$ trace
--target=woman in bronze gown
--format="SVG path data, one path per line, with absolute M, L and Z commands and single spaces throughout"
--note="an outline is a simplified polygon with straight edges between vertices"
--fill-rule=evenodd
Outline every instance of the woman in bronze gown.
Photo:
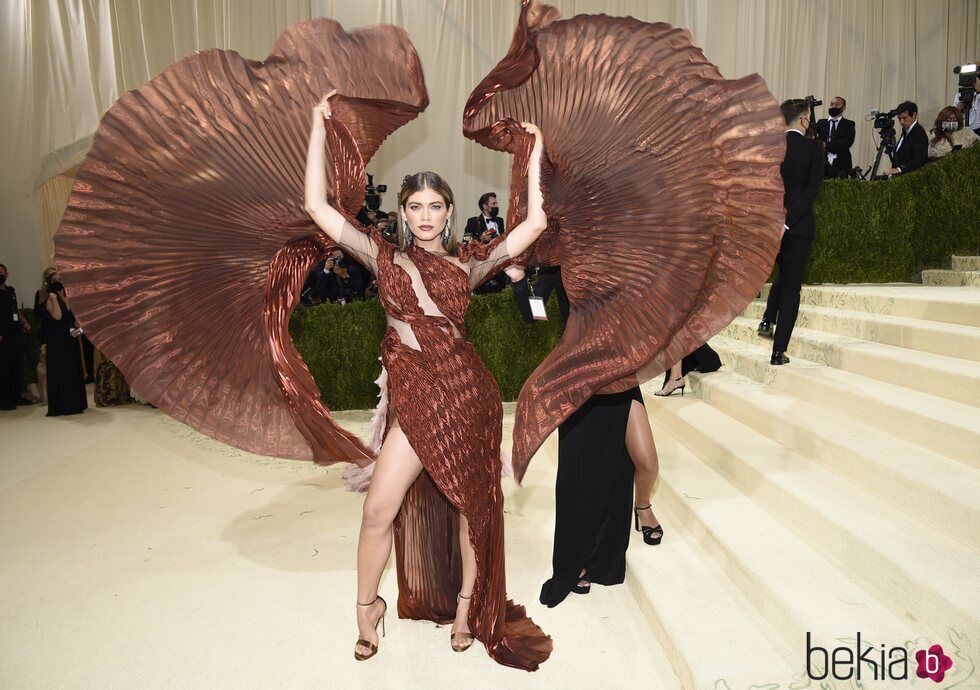
M 389 378 L 388 424 L 364 505 L 358 548 L 357 659 L 368 659 L 377 652 L 377 626 L 387 606 L 376 592 L 391 550 L 393 524 L 409 491 L 414 491 L 411 510 L 446 512 L 458 534 L 460 579 L 453 591 L 431 592 L 452 577 L 453 559 L 417 561 L 399 553 L 399 583 L 412 583 L 400 598 L 400 614 L 440 621 L 447 619 L 446 597 L 455 598 L 451 643 L 454 651 L 465 651 L 477 636 L 497 660 L 517 666 L 532 660 L 518 648 L 526 636 L 539 653 L 535 663 L 546 659 L 548 645 L 540 631 L 524 615 L 508 616 L 504 573 L 503 518 L 500 453 L 502 404 L 496 383 L 465 336 L 464 318 L 472 290 L 527 248 L 546 227 L 539 182 L 542 136 L 535 126 L 523 122 L 523 128 L 535 138 L 528 169 L 528 212 L 525 221 L 491 244 L 468 247 L 459 246 L 453 227 L 453 194 L 441 177 L 428 171 L 407 177 L 398 198 L 401 217 L 398 250 L 373 229 L 369 235 L 355 229 L 327 200 L 325 149 L 331 111 L 328 95 L 315 107 L 306 168 L 306 209 L 324 234 L 377 276 L 381 301 L 389 322 L 382 344 L 382 361 Z M 457 421 L 466 417 L 477 421 L 460 429 Z M 420 543 L 407 545 L 420 553 L 427 548 Z M 425 533 L 414 541 L 437 537 Z
M 56 259 L 83 327 L 138 391 L 163 411 L 216 439 L 264 455 L 367 466 L 375 459 L 371 449 L 335 422 L 289 336 L 289 319 L 310 268 L 336 248 L 303 209 L 304 159 L 309 157 L 309 107 L 336 88 L 325 129 L 327 179 L 316 202 L 352 220 L 364 199 L 365 168 L 387 136 L 420 114 L 429 104 L 420 62 L 404 30 L 387 25 L 346 32 L 335 22 L 317 18 L 285 30 L 266 61 L 252 61 L 227 50 L 198 51 L 118 100 L 104 116 L 75 183 L 56 242 Z M 726 81 L 680 30 L 626 19 L 582 16 L 559 22 L 555 10 L 526 0 L 511 49 L 465 104 L 463 134 L 486 146 L 514 154 L 508 226 L 514 228 L 539 205 L 547 214 L 548 228 L 522 258 L 524 265 L 561 265 L 571 308 L 567 336 L 524 385 L 517 407 L 513 458 L 518 481 L 540 443 L 594 393 L 621 393 L 656 375 L 717 332 L 754 297 L 770 272 L 784 213 L 778 167 L 785 146 L 782 121 L 761 78 Z M 373 601 L 372 573 L 384 559 L 385 525 L 399 491 L 410 484 L 393 528 L 397 556 L 400 616 L 454 622 L 465 605 L 459 518 L 464 515 L 477 569 L 465 623 L 497 662 L 533 671 L 550 654 L 551 642 L 504 594 L 500 496 L 494 451 L 499 441 L 499 414 L 490 381 L 464 339 L 463 314 L 474 275 L 525 250 L 503 242 L 444 258 L 415 245 L 397 251 L 330 221 L 336 239 L 362 244 L 360 260 L 376 268 L 392 324 L 382 347 L 392 381 L 392 423 L 382 463 L 397 468 L 368 513 L 360 596 L 363 638 L 384 607 Z M 542 157 L 540 185 L 531 185 L 533 140 L 517 123 L 533 122 L 548 134 L 548 155 Z M 486 406 L 492 423 L 463 428 L 445 410 Z M 431 217 L 412 229 L 439 254 L 439 228 Z M 405 378 L 414 375 L 430 395 L 412 396 Z M 662 136 L 687 121 L 681 136 Z M 438 456 L 424 441 L 434 438 L 442 452 Z

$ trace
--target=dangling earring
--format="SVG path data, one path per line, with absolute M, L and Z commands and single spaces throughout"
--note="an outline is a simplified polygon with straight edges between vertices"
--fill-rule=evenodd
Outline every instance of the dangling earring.
M 414 235 L 408 223 L 406 218 L 402 217 L 402 226 L 404 229 L 405 244 L 408 246 L 412 245 L 414 240 Z
M 451 219 L 447 218 L 442 235 L 442 242 L 444 246 L 449 244 L 452 233 Z

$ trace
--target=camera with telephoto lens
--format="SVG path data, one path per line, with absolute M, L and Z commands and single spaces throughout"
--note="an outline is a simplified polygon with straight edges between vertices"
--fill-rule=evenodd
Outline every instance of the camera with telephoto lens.
M 885 113 L 880 113 L 873 110 L 872 115 L 874 116 L 873 127 L 878 130 L 881 140 L 888 143 L 893 143 L 896 135 L 895 118 L 898 114 L 898 110 L 892 110 Z
M 372 211 L 377 212 L 381 206 L 381 194 L 387 192 L 387 185 L 374 185 L 373 180 L 373 175 L 367 174 L 368 181 L 366 187 L 365 200 L 365 205 Z
M 975 93 L 974 85 L 976 79 L 980 74 L 977 70 L 977 64 L 964 64 L 953 68 L 953 73 L 959 76 L 958 81 L 958 91 L 961 103 L 968 105 L 972 103 Z

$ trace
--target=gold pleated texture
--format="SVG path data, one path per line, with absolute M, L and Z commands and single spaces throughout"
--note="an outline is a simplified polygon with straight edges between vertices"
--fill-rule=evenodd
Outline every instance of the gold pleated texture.
M 125 94 L 103 117 L 90 152 L 80 170 L 56 241 L 56 259 L 79 320 L 94 343 L 116 363 L 139 394 L 171 415 L 213 438 L 256 453 L 329 462 L 344 460 L 366 463 L 371 456 L 357 438 L 339 428 L 321 402 L 311 375 L 288 338 L 288 321 L 309 268 L 331 247 L 303 210 L 305 158 L 313 106 L 330 90 L 338 90 L 328 128 L 328 178 L 335 206 L 352 216 L 363 200 L 366 164 L 389 134 L 418 115 L 428 104 L 420 63 L 405 31 L 391 25 L 346 32 L 334 21 L 318 19 L 293 25 L 282 34 L 267 59 L 257 63 L 228 50 L 207 50 L 179 61 L 138 90 Z
M 630 18 L 584 15 L 561 21 L 555 8 L 525 0 L 510 51 L 472 93 L 464 111 L 464 134 L 489 148 L 514 153 L 508 226 L 513 228 L 526 213 L 526 170 L 530 149 L 529 138 L 515 123 L 531 120 L 542 129 L 546 148 L 541 181 L 550 228 L 521 260 L 528 265 L 560 265 L 571 308 L 563 340 L 528 379 L 518 399 L 513 456 L 516 477 L 520 480 L 532 455 L 551 432 L 594 393 L 618 393 L 661 373 L 725 327 L 760 292 L 777 254 L 784 213 L 779 166 L 785 153 L 784 122 L 763 80 L 757 75 L 729 82 L 692 42 L 688 32 L 663 23 L 649 24 Z

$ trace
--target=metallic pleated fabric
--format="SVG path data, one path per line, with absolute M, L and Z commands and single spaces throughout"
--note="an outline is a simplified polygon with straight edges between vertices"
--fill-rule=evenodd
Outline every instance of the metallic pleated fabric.
M 502 427 L 502 404 L 497 384 L 466 336 L 465 315 L 470 299 L 470 277 L 458 267 L 413 245 L 406 252 L 420 274 L 425 289 L 443 316 L 426 315 L 420 305 L 410 276 L 394 262 L 395 248 L 376 233 L 379 294 L 387 314 L 410 325 L 421 349 L 417 350 L 402 343 L 394 327 L 388 328 L 381 344 L 382 360 L 389 377 L 389 420 L 396 419 L 426 470 L 408 491 L 394 528 L 399 589 L 398 612 L 401 617 L 449 622 L 455 617 L 456 595 L 460 590 L 460 567 L 458 511 L 467 516 L 470 542 L 476 555 L 477 573 L 469 610 L 469 627 L 497 663 L 532 671 L 549 657 L 553 643 L 520 607 L 506 598 L 503 507 L 500 454 Z M 459 251 L 461 261 L 486 260 L 495 245 L 470 244 Z
M 584 15 L 561 21 L 555 8 L 525 0 L 510 51 L 471 94 L 464 111 L 463 134 L 485 146 L 514 154 L 508 227 L 515 227 L 526 212 L 526 170 L 531 144 L 516 123 L 530 120 L 541 128 L 546 142 L 541 184 L 550 227 L 520 262 L 529 265 L 559 265 L 572 310 L 562 341 L 526 382 L 518 401 L 513 454 L 516 478 L 521 479 L 531 457 L 547 436 L 595 393 L 618 393 L 659 374 L 720 331 L 756 296 L 769 274 L 777 253 L 784 214 L 780 166 L 784 153 L 784 122 L 763 80 L 757 75 L 726 81 L 684 31 L 663 23 L 649 24 L 630 18 Z
M 389 134 L 421 113 L 428 103 L 420 62 L 405 32 L 395 26 L 374 27 L 347 33 L 335 22 L 320 19 L 298 23 L 284 32 L 265 61 L 250 61 L 229 50 L 207 50 L 182 59 L 141 88 L 123 95 L 103 117 L 91 150 L 79 172 L 55 243 L 57 263 L 83 328 L 142 396 L 175 418 L 216 439 L 255 453 L 328 462 L 345 460 L 365 464 L 373 458 L 356 437 L 337 426 L 322 403 L 313 379 L 288 337 L 288 321 L 309 268 L 332 248 L 304 211 L 304 171 L 312 108 L 328 91 L 337 90 L 328 131 L 328 176 L 334 205 L 350 216 L 360 209 L 365 185 L 364 166 Z

